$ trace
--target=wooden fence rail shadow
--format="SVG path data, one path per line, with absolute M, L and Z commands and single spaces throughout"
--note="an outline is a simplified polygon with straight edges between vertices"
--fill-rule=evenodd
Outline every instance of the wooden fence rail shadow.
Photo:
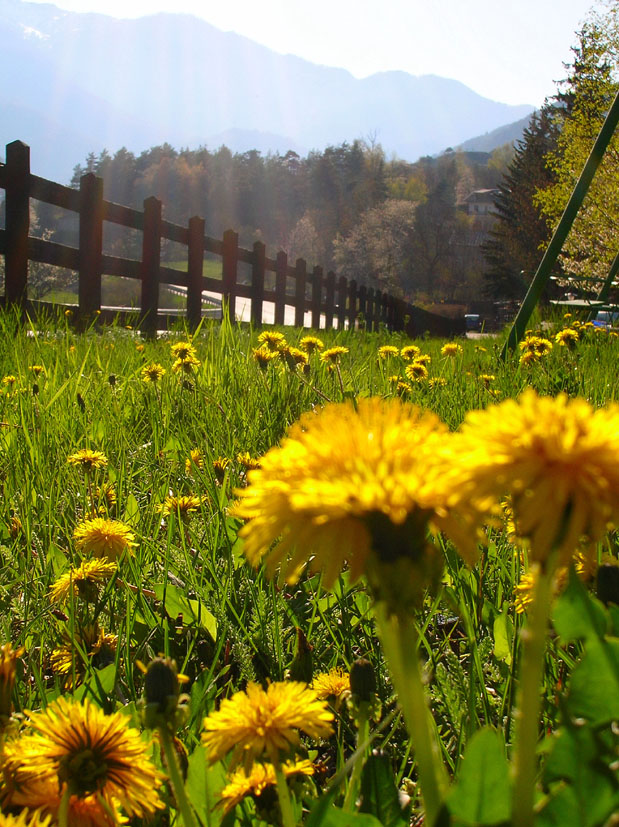
M 75 310 L 75 322 L 84 326 L 97 317 L 104 321 L 127 315 L 112 308 L 102 308 L 102 275 L 120 276 L 141 281 L 139 328 L 147 335 L 155 335 L 157 330 L 166 329 L 176 317 L 161 313 L 159 301 L 160 285 L 176 286 L 186 291 L 186 316 L 189 329 L 195 329 L 201 321 L 203 292 L 220 297 L 222 314 L 235 321 L 238 299 L 250 300 L 250 322 L 258 326 L 266 322 L 264 303 L 273 302 L 272 323 L 284 325 L 287 306 L 294 310 L 294 326 L 303 327 L 308 313 L 312 329 L 354 327 L 362 317 L 367 330 L 378 330 L 382 324 L 391 330 L 404 330 L 412 336 L 429 332 L 434 335 L 450 336 L 464 332 L 464 322 L 430 314 L 394 296 L 337 275 L 318 266 L 309 271 L 303 258 L 291 265 L 285 252 L 279 251 L 274 259 L 267 257 L 264 243 L 255 242 L 251 251 L 239 247 L 237 232 L 225 230 L 222 241 L 205 235 L 205 219 L 194 216 L 185 227 L 166 221 L 162 216 L 162 202 L 154 197 L 146 198 L 141 211 L 103 199 L 103 180 L 91 173 L 81 176 L 79 190 L 31 174 L 29 146 L 18 140 L 6 145 L 6 164 L 0 164 L 0 190 L 5 190 L 5 229 L 0 231 L 0 252 L 5 258 L 5 293 L 2 302 L 35 313 L 48 304 L 27 299 L 29 261 L 69 268 L 78 274 L 78 306 Z M 79 214 L 79 245 L 74 247 L 30 236 L 30 198 Z M 105 254 L 103 248 L 104 221 L 142 232 L 142 252 L 140 260 Z M 164 266 L 161 261 L 161 244 L 165 239 L 186 246 L 186 272 Z M 213 254 L 222 260 L 222 279 L 203 276 L 204 254 Z M 249 265 L 251 276 L 249 285 L 239 279 L 239 264 Z M 274 289 L 265 289 L 265 275 L 274 273 Z

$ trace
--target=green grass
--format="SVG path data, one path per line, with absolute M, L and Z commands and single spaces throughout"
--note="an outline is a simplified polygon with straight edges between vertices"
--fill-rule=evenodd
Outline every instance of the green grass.
M 0 470 L 4 495 L 0 508 L 0 637 L 24 648 L 14 700 L 18 712 L 47 705 L 60 694 L 88 695 L 107 710 L 122 706 L 136 724 L 144 679 L 136 665 L 160 654 L 174 658 L 189 680 L 188 720 L 179 735 L 189 754 L 200 760 L 199 737 L 204 716 L 248 681 L 283 680 L 293 662 L 298 628 L 311 644 L 314 675 L 337 666 L 347 670 L 358 657 L 368 658 L 375 671 L 381 712 L 376 714 L 374 747 L 381 749 L 398 787 L 416 778 L 415 757 L 397 709 L 390 677 L 376 636 L 370 598 L 363 584 L 351 586 L 344 572 L 332 594 L 322 588 L 320 575 L 306 575 L 293 587 L 276 586 L 245 562 L 238 521 L 227 513 L 236 489 L 247 483 L 239 453 L 259 457 L 278 442 L 300 414 L 331 399 L 398 394 L 437 413 L 454 430 L 468 411 L 514 396 L 530 385 L 542 394 L 580 396 L 599 406 L 617 399 L 616 369 L 619 339 L 604 333 L 588 333 L 573 351 L 558 347 L 530 369 L 498 358 L 503 339 L 461 340 L 462 353 L 454 358 L 441 356 L 439 339 L 415 342 L 430 357 L 429 372 L 435 386 L 423 381 L 399 392 L 392 376 L 405 380 L 403 359 L 378 360 L 378 347 L 409 344 L 403 335 L 359 331 L 319 332 L 326 345 L 340 344 L 350 349 L 341 362 L 341 382 L 313 357 L 307 375 L 294 374 L 282 360 L 261 371 L 252 355 L 258 333 L 250 328 L 205 321 L 194 341 L 201 366 L 184 381 L 172 371 L 170 344 L 184 336 L 182 329 L 158 341 L 141 341 L 134 332 L 116 328 L 77 335 L 62 316 L 36 329 L 21 328 L 9 313 L 0 317 L 0 376 L 15 376 L 15 383 L 0 385 Z M 438 596 L 425 602 L 417 618 L 422 656 L 432 677 L 428 689 L 444 761 L 450 773 L 457 774 L 466 745 L 481 727 L 491 725 L 511 744 L 522 617 L 514 612 L 513 594 L 521 573 L 520 562 L 504 531 L 495 530 L 478 566 L 470 570 L 442 538 L 447 570 Z M 78 558 L 72 532 L 86 515 L 91 495 L 103 513 L 130 526 L 138 541 L 133 555 L 121 559 L 118 583 L 108 582 L 94 602 L 73 601 L 64 606 L 51 606 L 48 589 Z M 354 752 L 356 727 L 350 711 L 344 703 L 332 741 L 309 749 L 327 768 L 315 785 L 321 791 Z M 553 640 L 548 651 L 543 711 L 545 728 L 556 729 L 561 716 L 555 697 L 558 680 L 565 684 L 579 651 Z M 203 502 L 187 526 L 161 516 L 160 507 L 168 494 L 199 494 Z M 90 656 L 75 643 L 86 623 L 96 623 L 119 640 L 108 656 Z M 108 459 L 107 468 L 93 473 L 90 490 L 83 474 L 66 461 L 80 447 L 101 450 Z M 53 654 L 68 640 L 74 687 L 54 667 Z M 167 368 L 160 385 L 145 384 L 140 370 L 153 361 Z M 238 824 L 260 823 L 250 799 L 237 810 Z M 104 481 L 113 484 L 117 503 L 109 508 L 97 490 Z M 211 463 L 219 457 L 230 461 L 223 481 L 218 480 Z M 203 467 L 186 463 L 192 449 L 201 450 Z M 306 331 L 281 329 L 294 346 Z M 221 766 L 211 771 L 213 785 L 222 787 Z M 209 813 L 208 824 L 221 823 L 221 808 Z M 191 782 L 192 802 L 201 806 Z M 607 546 L 617 556 L 614 539 Z M 44 366 L 36 377 L 33 365 Z

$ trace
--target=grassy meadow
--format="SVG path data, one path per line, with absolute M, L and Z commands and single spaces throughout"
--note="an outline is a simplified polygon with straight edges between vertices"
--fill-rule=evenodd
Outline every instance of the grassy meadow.
M 3 492 L 0 517 L 0 637 L 5 645 L 0 666 L 0 713 L 5 757 L 0 802 L 6 823 L 100 825 L 119 823 L 123 812 L 133 824 L 221 825 L 292 824 L 400 827 L 409 824 L 608 824 L 617 807 L 616 728 L 619 610 L 612 600 L 597 600 L 599 562 L 612 583 L 619 550 L 614 530 L 598 537 L 590 557 L 575 557 L 576 569 L 553 569 L 546 594 L 552 621 L 530 614 L 535 567 L 507 509 L 484 525 L 477 559 L 466 563 L 445 531 L 433 531 L 431 542 L 441 566 L 411 612 L 409 644 L 419 655 L 399 663 L 385 618 L 376 617 L 377 589 L 344 565 L 330 585 L 321 571 L 305 570 L 287 582 L 246 560 L 244 521 L 232 505 L 252 481 L 252 470 L 302 414 L 344 401 L 358 405 L 368 396 L 411 403 L 437 415 L 451 433 L 459 429 L 468 412 L 498 405 L 532 387 L 540 396 L 582 398 L 597 410 L 617 401 L 618 335 L 577 323 L 574 338 L 559 333 L 575 321 L 558 317 L 531 332 L 549 345 L 532 345 L 501 361 L 502 336 L 447 342 L 380 332 L 266 329 L 284 335 L 288 348 L 260 330 L 206 321 L 192 339 L 181 329 L 152 341 L 121 327 L 75 333 L 67 316 L 22 326 L 7 312 L 0 317 L 0 469 Z M 302 733 L 292 752 L 251 744 L 242 761 L 204 737 L 205 721 L 251 685 L 266 688 L 296 681 L 313 686 L 331 727 L 313 738 L 301 716 L 289 725 Z M 71 705 L 83 700 L 136 738 L 134 758 L 109 781 L 110 755 L 79 739 Z M 525 666 L 522 629 L 544 629 L 532 735 L 518 734 L 518 701 Z M 428 716 L 400 687 L 418 681 L 431 713 L 423 732 L 409 732 L 414 715 Z M 45 749 L 55 729 L 67 734 L 60 757 Z M 527 787 L 533 802 L 519 816 L 516 789 Z M 534 740 L 528 768 L 515 744 Z M 65 743 L 79 743 L 77 776 Z M 105 730 L 94 711 L 85 732 Z M 310 720 L 317 701 L 303 696 Z M 301 342 L 315 333 L 324 347 Z

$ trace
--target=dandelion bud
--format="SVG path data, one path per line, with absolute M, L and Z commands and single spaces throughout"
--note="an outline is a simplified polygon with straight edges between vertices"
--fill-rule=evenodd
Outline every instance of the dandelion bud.
M 597 573 L 597 598 L 606 605 L 613 603 L 619 606 L 619 566 L 608 564 L 603 564 L 599 566 Z
M 176 662 L 169 658 L 159 657 L 152 660 L 146 670 L 143 699 L 143 715 L 144 725 L 149 728 L 164 727 L 172 731 L 178 728 L 184 721 L 187 711 L 186 706 L 187 696 L 180 694 L 180 683 L 188 680 L 185 676 L 178 673 Z
M 350 682 L 351 692 L 359 702 L 370 702 L 376 692 L 376 680 L 373 667 L 367 659 L 359 658 L 353 664 L 350 671 Z

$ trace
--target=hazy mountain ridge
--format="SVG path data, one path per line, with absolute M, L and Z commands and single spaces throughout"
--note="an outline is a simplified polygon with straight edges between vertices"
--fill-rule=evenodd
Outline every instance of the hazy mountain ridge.
M 50 4 L 41 5 L 13 0 L 0 0 L 0 76 L 8 79 L 0 91 L 0 145 L 19 137 L 33 145 L 33 172 L 66 180 L 74 164 L 83 160 L 87 152 L 124 147 L 136 152 L 166 141 L 178 147 L 217 146 L 217 136 L 228 135 L 247 146 L 247 134 L 253 132 L 268 136 L 255 147 L 263 152 L 320 148 L 358 137 L 374 137 L 387 152 L 412 161 L 514 121 L 533 111 L 533 106 L 512 106 L 484 99 L 460 82 L 431 75 L 416 77 L 403 72 L 382 72 L 358 81 L 346 70 L 316 65 L 292 55 L 279 54 L 240 35 L 219 30 L 204 21 L 186 14 L 159 14 L 133 20 L 121 20 L 103 15 L 65 12 Z

